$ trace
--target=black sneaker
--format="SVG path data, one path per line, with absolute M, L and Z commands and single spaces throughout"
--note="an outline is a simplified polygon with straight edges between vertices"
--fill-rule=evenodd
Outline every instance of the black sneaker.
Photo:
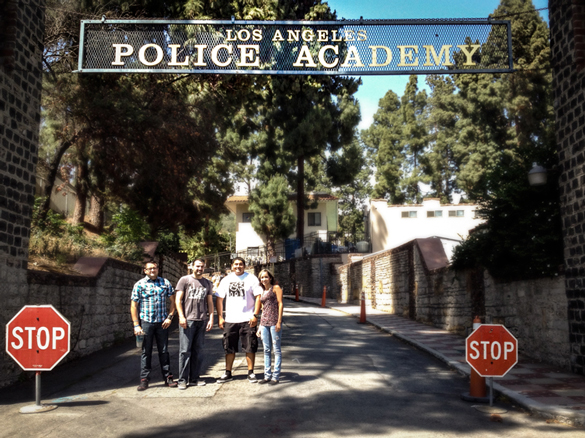
M 225 373 L 218 379 L 217 378 L 217 383 L 224 383 L 233 380 L 233 376 L 231 374 Z
M 166 380 L 164 384 L 168 387 L 173 387 L 173 388 L 178 386 L 178 383 L 174 381 L 173 380 L 172 376 L 169 376 Z
M 279 383 L 279 380 L 275 379 L 273 379 L 269 381 L 270 385 L 275 385 Z
M 263 379 L 258 381 L 259 384 L 265 384 L 270 382 L 270 378 L 265 378 Z
M 149 385 L 149 383 L 147 379 L 142 379 L 138 387 L 137 386 L 137 391 L 143 391 L 147 389 Z
M 249 383 L 257 383 L 258 381 L 255 374 L 254 373 L 250 373 L 247 378 L 248 378 Z

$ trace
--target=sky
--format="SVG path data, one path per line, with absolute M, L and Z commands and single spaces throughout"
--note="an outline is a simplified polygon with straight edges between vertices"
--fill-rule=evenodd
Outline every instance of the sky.
M 500 2 L 499 0 L 326 0 L 332 10 L 337 10 L 337 18 L 354 19 L 401 19 L 448 18 L 485 18 L 496 9 Z M 373 121 L 373 116 L 378 108 L 378 103 L 388 90 L 393 90 L 399 97 L 403 94 L 409 75 L 392 76 L 362 76 L 362 83 L 356 95 L 360 103 L 362 118 L 359 129 L 367 129 Z M 532 0 L 536 9 L 548 7 L 548 0 Z M 548 23 L 548 11 L 544 10 L 539 13 Z M 420 76 L 419 81 L 419 88 L 424 87 L 424 76 Z

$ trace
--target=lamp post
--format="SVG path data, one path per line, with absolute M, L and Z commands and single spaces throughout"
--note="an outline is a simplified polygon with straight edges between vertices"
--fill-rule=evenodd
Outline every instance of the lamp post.
M 529 171 L 528 176 L 529 184 L 534 187 L 535 186 L 541 186 L 547 184 L 547 170 L 543 167 L 534 162 L 531 170 Z

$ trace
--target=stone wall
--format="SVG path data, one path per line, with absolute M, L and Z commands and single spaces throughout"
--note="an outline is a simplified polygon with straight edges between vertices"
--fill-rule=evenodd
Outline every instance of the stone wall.
M 41 61 L 44 24 L 44 0 L 32 0 L 25 2 L 13 0 L 0 0 L 0 303 L 0 338 L 4 341 L 6 324 L 25 303 L 28 290 L 27 281 L 28 246 L 31 216 L 34 197 L 40 116 L 41 78 Z M 3 347 L 0 356 L 0 379 L 4 379 L 6 354 Z
M 585 239 L 583 234 L 585 230 L 585 3 L 581 0 L 549 0 L 549 11 L 551 31 L 551 55 L 553 68 L 554 104 L 557 125 L 556 136 L 559 147 L 560 189 L 560 200 L 563 225 L 566 284 L 570 333 L 572 370 L 577 373 L 585 375 Z
M 569 327 L 567 319 L 567 301 L 563 277 L 508 283 L 498 283 L 484 271 L 455 272 L 447 268 L 429 269 L 430 264 L 421 250 L 417 241 L 413 241 L 400 247 L 367 257 L 360 261 L 341 266 L 338 270 L 341 284 L 341 302 L 356 302 L 363 290 L 367 306 L 414 319 L 418 321 L 466 336 L 471 328 L 474 315 L 479 315 L 483 322 L 503 324 L 518 338 L 521 354 L 565 368 L 570 369 Z
M 327 298 L 340 299 L 341 289 L 341 285 L 337 271 L 337 267 L 341 265 L 341 255 L 314 255 L 268 265 L 260 265 L 256 266 L 254 271 L 256 275 L 264 268 L 271 270 L 285 294 L 295 294 L 294 285 L 298 284 L 300 296 L 315 297 L 322 298 L 323 287 L 327 285 Z

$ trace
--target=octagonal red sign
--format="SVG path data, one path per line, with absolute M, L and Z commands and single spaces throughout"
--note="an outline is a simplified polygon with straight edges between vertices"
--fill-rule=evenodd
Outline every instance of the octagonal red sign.
M 70 323 L 52 305 L 41 305 L 37 306 L 25 306 L 18 312 L 6 326 L 6 351 L 24 370 L 33 371 L 48 371 L 54 368 L 70 351 Z
M 502 377 L 518 362 L 518 343 L 516 339 L 503 325 L 489 324 L 481 324 L 466 340 L 466 360 L 473 369 L 482 377 Z

